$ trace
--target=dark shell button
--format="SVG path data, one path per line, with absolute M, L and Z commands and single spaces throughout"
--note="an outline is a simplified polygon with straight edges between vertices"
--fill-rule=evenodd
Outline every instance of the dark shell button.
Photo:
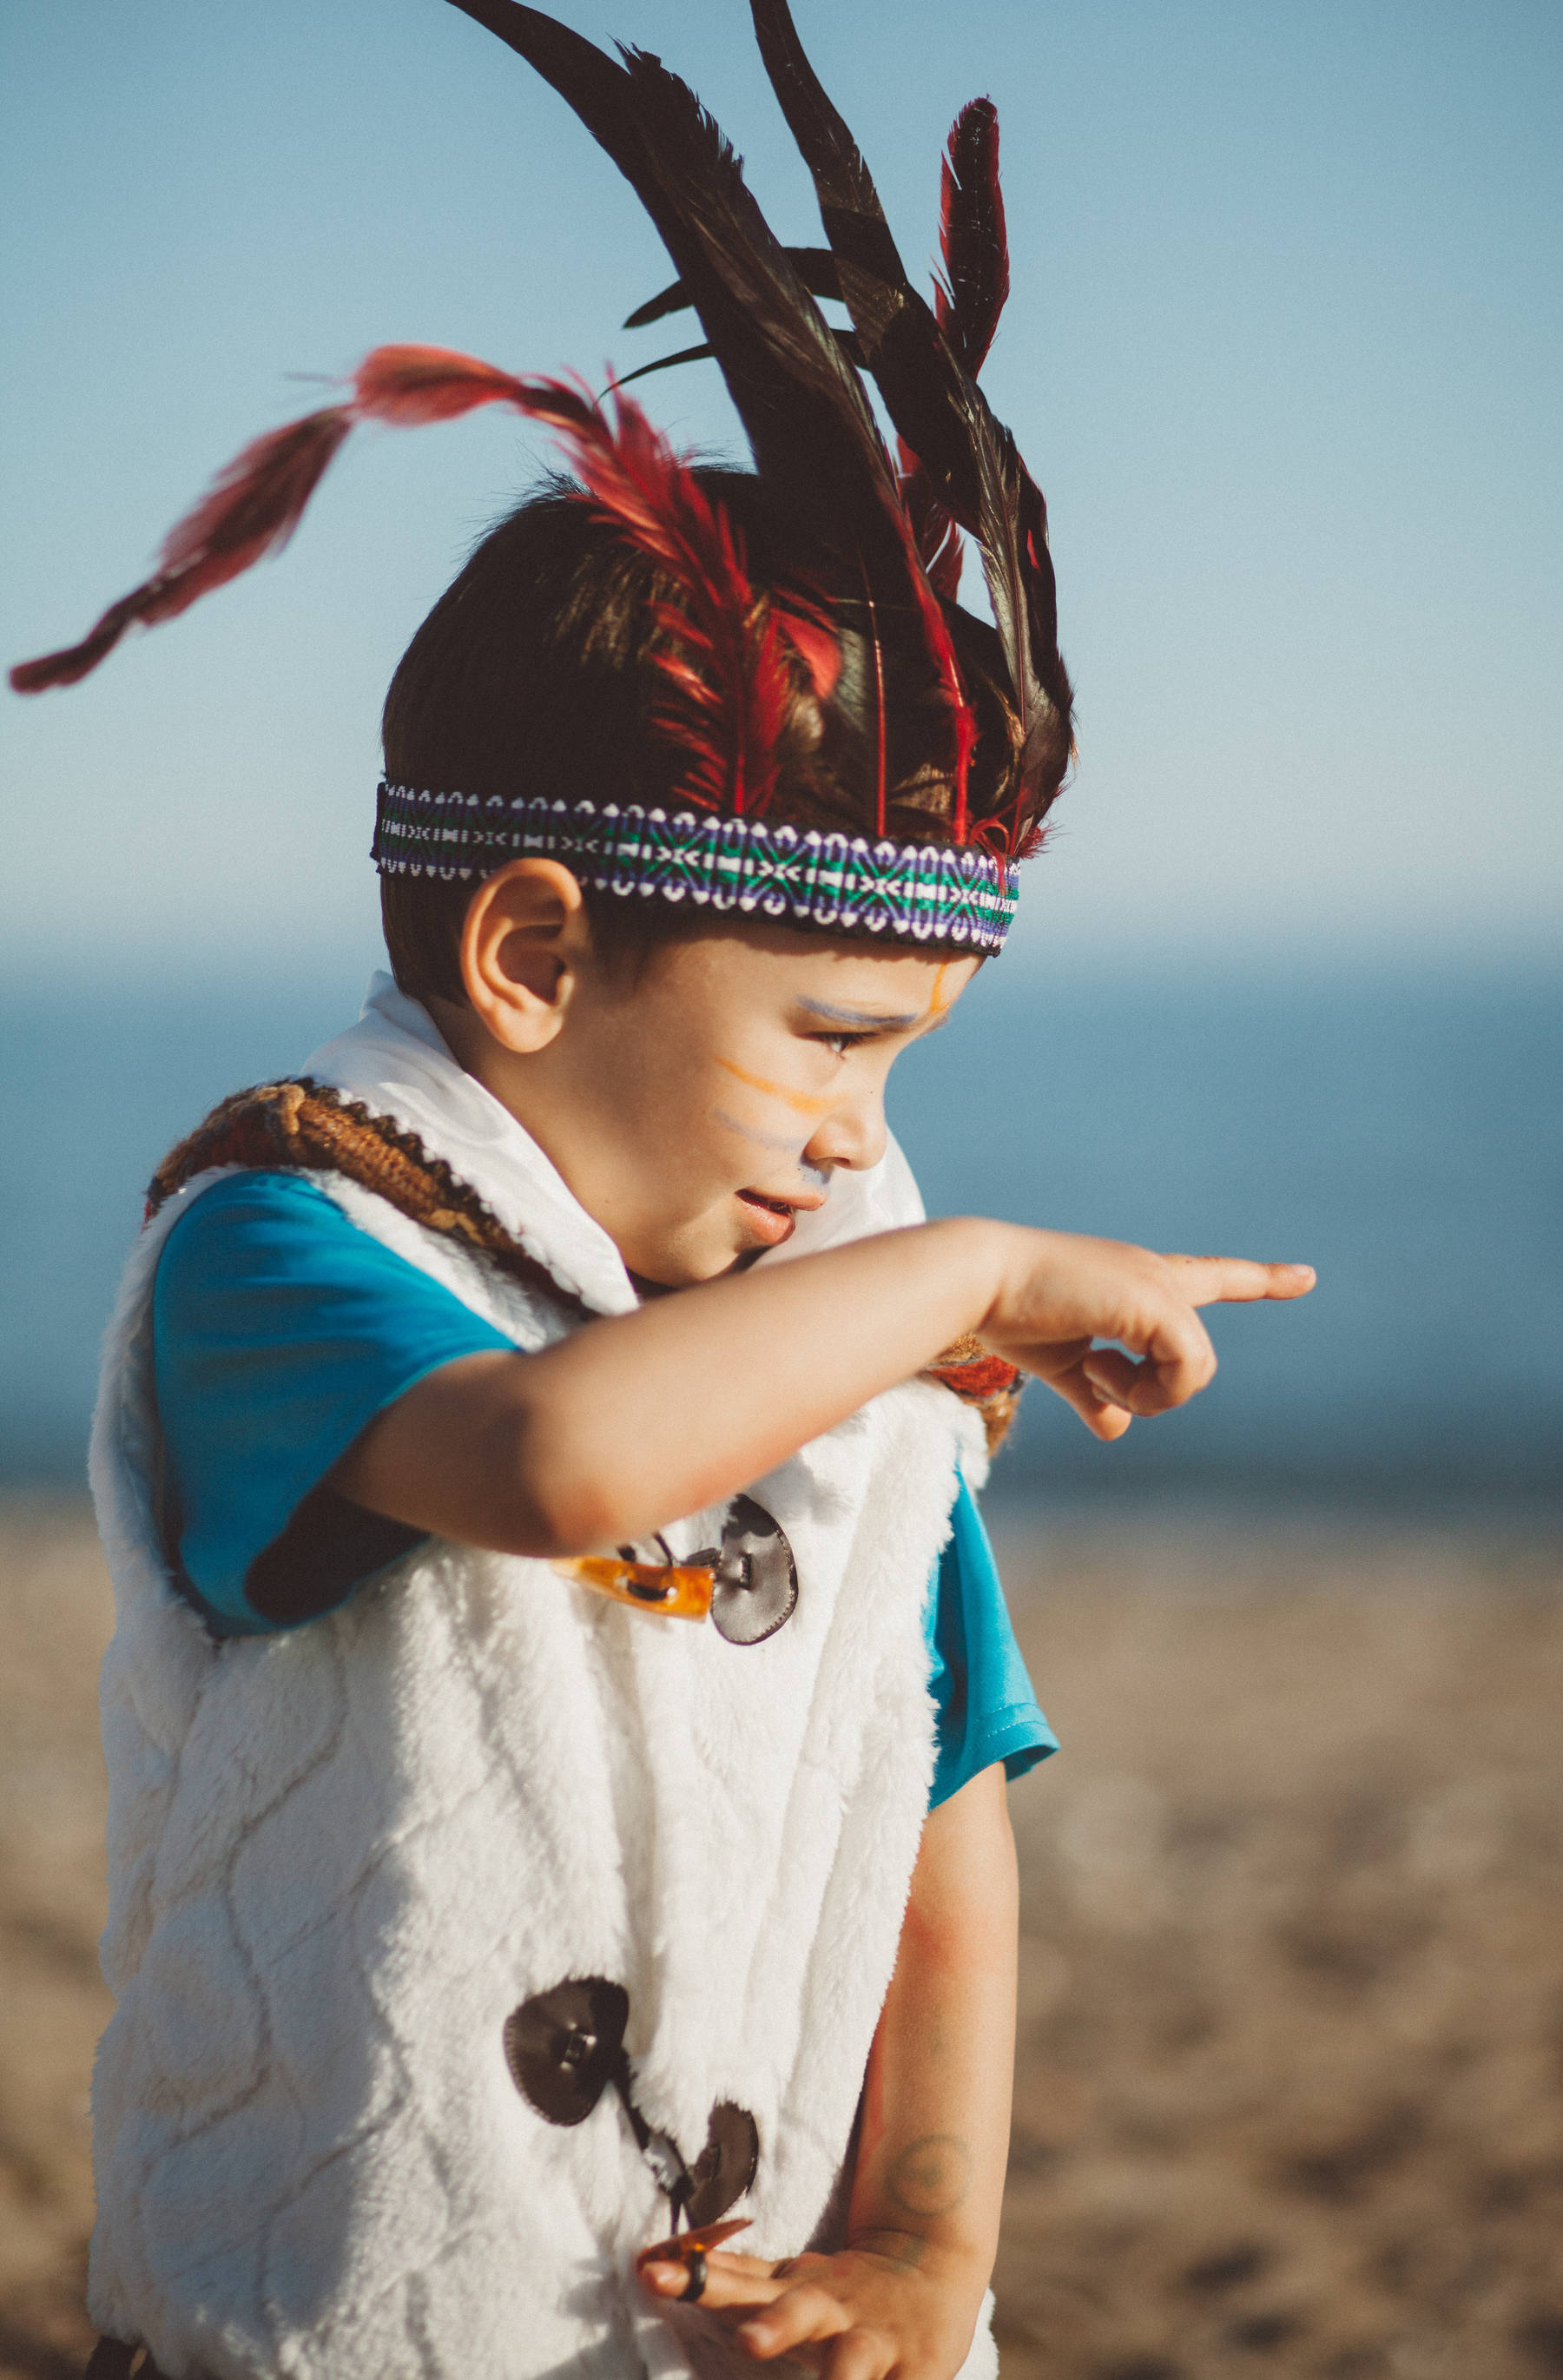
M 719 2219 L 753 2184 L 757 2169 L 759 2148 L 757 2127 L 752 2115 L 732 2102 L 718 2102 L 711 2110 L 706 2144 L 690 2171 L 691 2192 L 686 2203 L 686 2219 L 691 2228 L 697 2229 Z
M 721 1546 L 714 1559 L 717 1575 L 709 1617 L 717 1630 L 727 1641 L 739 1645 L 757 1644 L 776 1633 L 790 1619 L 798 1600 L 797 1573 L 790 1544 L 778 1521 L 753 1499 L 741 1494 L 733 1500 L 724 1521 Z
M 508 2069 L 518 2090 L 544 2119 L 562 2127 L 578 2124 L 592 2112 L 621 2060 L 629 2004 L 625 1988 L 601 1977 L 566 1981 L 528 1999 L 510 2013 L 502 2033 Z

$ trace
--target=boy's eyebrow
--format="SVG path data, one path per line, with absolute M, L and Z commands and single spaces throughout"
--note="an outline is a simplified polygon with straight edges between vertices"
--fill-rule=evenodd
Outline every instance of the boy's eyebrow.
M 811 1014 L 830 1022 L 870 1029 L 886 1030 L 903 1029 L 921 1021 L 924 1012 L 887 1013 L 867 1011 L 815 1000 L 799 995 L 799 1005 Z

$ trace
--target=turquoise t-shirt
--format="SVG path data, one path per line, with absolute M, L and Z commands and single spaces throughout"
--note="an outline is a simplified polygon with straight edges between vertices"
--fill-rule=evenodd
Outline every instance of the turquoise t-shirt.
M 420 1532 L 357 1507 L 322 1483 L 373 1416 L 440 1366 L 473 1354 L 515 1346 L 446 1289 L 353 1224 L 331 1197 L 300 1173 L 246 1172 L 213 1184 L 172 1228 L 158 1264 L 153 1298 L 154 1377 L 164 1442 L 165 1517 L 189 1597 L 216 1635 L 260 1633 L 299 1624 L 343 1603 L 359 1585 L 419 1542 Z M 938 1733 L 933 1807 L 995 1760 L 1016 1777 L 1056 1748 L 1015 1644 L 987 1533 L 963 1481 L 949 1541 L 929 1584 L 926 1617 Z

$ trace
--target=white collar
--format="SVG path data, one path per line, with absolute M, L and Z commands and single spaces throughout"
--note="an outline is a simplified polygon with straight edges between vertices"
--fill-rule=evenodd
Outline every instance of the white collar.
M 613 1241 L 581 1206 L 540 1146 L 481 1084 L 456 1062 L 425 1007 L 400 991 L 388 973 L 374 973 L 358 1022 L 315 1050 L 302 1071 L 392 1119 L 478 1190 L 504 1229 L 567 1290 L 600 1313 L 628 1312 L 638 1301 Z M 908 1163 L 892 1137 L 881 1162 L 869 1170 L 837 1174 L 824 1208 L 799 1216 L 793 1239 L 759 1261 L 777 1262 L 924 1219 L 924 1209 Z

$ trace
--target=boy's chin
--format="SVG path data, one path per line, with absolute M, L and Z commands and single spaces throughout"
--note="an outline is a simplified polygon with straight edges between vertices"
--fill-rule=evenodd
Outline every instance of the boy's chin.
M 734 1199 L 735 1214 L 713 1215 L 698 1225 L 670 1235 L 665 1241 L 648 1243 L 633 1253 L 621 1248 L 626 1267 L 638 1290 L 654 1293 L 700 1285 L 746 1269 L 782 1237 L 791 1237 L 791 1229 L 781 1234 L 753 1227 L 743 1206 Z
M 657 1297 L 738 1274 L 745 1271 L 765 1250 L 750 1247 L 705 1271 L 686 1273 L 676 1279 L 670 1277 L 672 1268 L 665 1267 L 656 1276 L 636 1271 L 633 1267 L 626 1267 L 632 1282 L 642 1298 Z
M 754 1260 L 793 1237 L 798 1220 L 792 1214 L 779 1215 L 734 1195 L 696 1220 L 659 1235 L 648 1235 L 634 1253 L 621 1246 L 621 1254 L 636 1290 L 696 1290 L 703 1281 L 720 1281 L 727 1273 L 743 1273 Z

